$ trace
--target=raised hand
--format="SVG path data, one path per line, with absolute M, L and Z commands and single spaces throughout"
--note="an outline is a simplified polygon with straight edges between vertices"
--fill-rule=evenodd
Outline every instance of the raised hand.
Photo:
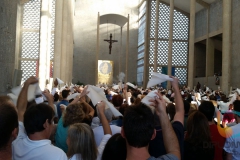
M 162 95 L 157 92 L 156 91 L 155 103 L 156 101 L 155 109 L 158 116 L 160 116 L 161 113 L 166 113 L 166 103 L 162 96 Z
M 105 104 L 106 106 L 105 102 L 102 101 L 97 104 L 97 108 L 99 112 L 100 113 L 104 113 L 105 109 Z
M 171 82 L 172 87 L 173 85 L 173 88 L 178 87 L 179 82 L 178 78 L 177 78 L 173 76 L 168 76 L 174 80 L 172 81 Z
M 32 76 L 30 77 L 26 80 L 24 84 L 31 85 L 29 84 L 34 84 L 38 82 L 38 79 L 36 77 Z

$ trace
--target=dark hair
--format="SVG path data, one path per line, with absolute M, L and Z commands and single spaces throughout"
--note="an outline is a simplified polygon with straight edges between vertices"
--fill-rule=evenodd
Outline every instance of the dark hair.
M 184 105 L 184 108 L 185 114 L 189 114 L 188 113 L 190 109 L 190 103 L 186 100 L 183 101 Z
M 124 118 L 123 121 L 123 127 L 126 139 L 130 146 L 136 147 L 139 148 L 144 147 L 148 145 L 150 141 L 154 131 L 154 121 L 153 114 L 150 108 L 145 105 L 146 104 L 141 103 L 138 105 L 129 106 L 125 112 Z
M 54 96 L 54 102 L 57 102 L 59 100 L 59 96 L 58 93 L 55 93 Z
M 240 112 L 240 100 L 235 100 L 233 103 L 234 107 L 234 111 Z M 238 117 L 240 117 L 239 113 L 238 115 L 237 113 Z
M 226 99 L 226 95 L 221 95 L 221 100 L 226 103 L 227 101 L 228 103 L 227 97 Z
M 213 100 L 217 101 L 217 100 L 216 96 L 212 95 L 210 95 L 209 98 L 209 100 Z
M 209 127 L 207 119 L 201 112 L 196 110 L 197 111 L 193 111 L 188 117 L 187 124 L 187 135 L 185 139 L 186 141 L 195 146 L 201 145 L 201 146 L 206 142 L 211 142 L 210 130 Z
M 126 104 L 124 104 L 120 106 L 119 111 L 122 115 L 124 115 L 126 108 L 130 105 Z
M 187 97 L 186 101 L 190 103 L 191 103 L 192 100 L 193 102 L 192 95 L 188 93 L 187 96 Z
M 18 127 L 18 116 L 16 111 L 14 107 L 11 103 L 7 102 L 1 102 L 0 105 L 0 139 L 0 150 L 5 149 L 11 137 L 12 131 L 16 128 Z
M 208 120 L 208 121 L 212 121 L 214 114 L 215 108 L 212 102 L 210 101 L 203 101 L 198 108 L 199 111 L 205 115 Z
M 166 108 L 167 108 L 167 112 L 170 116 L 170 121 L 172 121 L 173 120 L 176 113 L 175 105 L 173 103 L 169 103 Z M 158 121 L 159 121 L 159 120 L 158 119 Z
M 69 94 L 70 91 L 68 90 L 63 90 L 62 92 L 62 96 L 63 98 L 67 98 Z
M 116 133 L 118 134 L 113 135 L 108 141 L 104 149 L 102 156 L 102 160 L 113 160 L 111 159 L 118 160 L 125 160 L 126 158 L 127 151 L 126 146 L 126 142 L 124 138 L 122 137 L 120 133 Z
M 32 105 L 25 111 L 24 116 L 24 125 L 27 135 L 32 134 L 33 134 L 36 132 L 40 132 L 44 130 L 43 124 L 44 124 L 47 119 L 49 124 L 53 123 L 51 121 L 55 114 L 53 110 L 49 105 L 42 103 L 36 105 Z
M 120 95 L 114 95 L 112 98 L 112 102 L 115 107 L 121 106 L 123 103 L 123 97 Z

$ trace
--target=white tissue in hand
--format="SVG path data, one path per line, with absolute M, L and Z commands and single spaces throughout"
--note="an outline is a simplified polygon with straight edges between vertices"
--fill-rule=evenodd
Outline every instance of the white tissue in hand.
M 70 100 L 75 98 L 75 97 L 80 95 L 80 93 L 76 93 L 69 95 L 67 98 L 67 100 Z
M 135 85 L 129 82 L 128 82 L 125 84 L 135 89 L 137 88 Z
M 150 92 L 140 101 L 143 103 L 149 106 L 150 106 L 151 102 L 148 101 L 151 99 L 155 99 L 157 97 L 156 92 L 157 94 L 157 90 L 155 90 Z
M 58 82 L 58 85 L 63 84 L 65 83 L 61 80 L 62 79 L 56 78 Z
M 147 88 L 151 87 L 166 81 L 172 81 L 174 80 L 167 75 L 154 72 L 152 73 L 152 77 L 149 81 L 147 85 Z
M 28 89 L 27 98 L 28 101 L 34 100 L 36 95 L 41 95 L 42 92 L 40 88 L 38 83 L 34 84 L 29 85 Z M 22 89 L 22 87 L 20 86 L 18 86 L 14 88 L 10 91 L 14 94 L 14 95 L 18 97 Z
M 108 106 L 112 112 L 114 116 L 119 117 L 117 116 L 122 116 L 122 114 L 114 107 L 112 103 L 108 102 L 108 101 L 104 93 L 103 89 L 90 85 L 88 85 L 88 87 L 87 91 L 89 91 L 88 95 L 87 93 L 88 96 L 91 100 L 94 106 L 99 102 L 102 101 L 104 101 L 107 106 L 105 109 L 107 109 Z

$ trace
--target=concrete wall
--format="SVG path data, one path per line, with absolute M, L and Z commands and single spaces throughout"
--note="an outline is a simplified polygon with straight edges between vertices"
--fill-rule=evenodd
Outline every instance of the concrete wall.
M 210 5 L 209 14 L 209 33 L 212 33 L 221 29 L 222 29 L 222 0 L 217 0 L 217 1 L 213 3 Z M 208 15 L 207 9 L 203 9 L 196 13 L 195 28 L 195 38 L 199 38 L 206 35 L 207 33 L 207 13 Z M 235 0 L 238 1 L 240 0 Z
M 194 74 L 195 76 L 193 77 L 205 77 L 206 75 L 206 45 L 200 43 L 196 43 L 195 46 L 195 69 Z
M 220 85 L 217 85 L 215 84 L 216 80 L 216 77 L 213 76 L 207 77 L 207 79 L 204 77 L 198 78 L 194 78 L 194 86 L 198 85 L 197 84 L 198 81 L 201 85 L 201 88 L 205 87 L 203 86 L 205 85 L 211 89 L 216 90 L 217 90 L 219 86 L 221 86 L 221 77 L 219 77 L 220 81 Z M 207 80 L 207 83 L 204 82 Z
M 232 55 L 231 60 L 231 83 L 233 88 L 235 88 L 240 87 L 240 79 L 239 81 L 240 73 L 240 52 L 240 17 L 239 19 L 240 13 L 240 0 L 232 0 L 232 46 L 231 51 Z
M 7 92 L 7 88 L 8 82 L 11 86 L 12 81 L 14 68 L 15 58 L 15 49 L 16 29 L 17 9 L 17 5 L 18 1 L 16 0 L 1 0 L 0 3 L 0 54 L 0 94 L 4 94 Z
M 131 82 L 136 81 L 137 69 L 137 60 L 138 26 L 137 22 L 138 16 L 138 0 L 103 0 L 99 1 L 93 0 L 76 0 L 75 8 L 74 25 L 74 48 L 73 71 L 73 82 L 75 83 L 78 81 L 82 82 L 86 84 L 95 84 L 95 65 L 97 34 L 97 18 L 98 12 L 100 12 L 100 16 L 106 14 L 119 14 L 126 17 L 129 13 L 130 17 L 130 38 L 128 64 L 128 81 Z M 123 48 L 122 53 L 120 53 L 120 26 L 110 24 L 106 25 L 100 25 L 100 39 L 99 60 L 110 60 L 114 62 L 114 69 L 113 74 L 114 78 L 114 82 L 117 82 L 117 76 L 119 73 L 119 54 L 121 54 L 121 63 L 120 71 L 125 72 L 126 57 L 125 56 L 126 50 L 127 24 L 123 28 Z M 108 34 L 112 33 L 114 39 L 118 40 L 118 43 L 113 43 L 112 49 L 112 53 L 113 54 L 109 55 L 109 43 L 102 41 L 105 39 L 109 39 L 109 35 L 106 34 L 108 29 Z
M 196 13 L 195 29 L 195 38 L 198 38 L 203 36 L 207 34 L 207 10 L 205 9 L 202 10 Z
M 222 9 L 222 0 L 220 0 L 216 1 L 217 2 L 211 4 L 210 6 L 210 10 L 209 25 L 209 33 L 216 31 L 222 28 L 222 12 L 223 14 Z
M 234 88 L 240 87 L 240 82 L 238 77 L 240 77 L 240 70 L 239 72 L 240 64 L 240 53 L 239 55 L 240 47 L 239 43 L 240 41 L 240 17 L 239 19 L 240 11 L 240 0 L 232 0 L 232 27 L 231 25 L 232 30 L 231 39 L 232 37 L 231 48 L 231 62 L 230 68 L 231 66 L 230 81 L 230 86 Z M 222 0 L 219 0 L 212 4 L 211 3 L 210 12 L 210 16 L 209 23 L 210 21 L 209 28 L 209 33 L 212 33 L 217 31 L 221 29 L 222 27 L 222 11 L 223 7 L 222 4 Z M 196 34 L 195 38 L 203 37 L 206 32 L 205 33 L 206 19 L 205 21 L 206 15 L 206 9 L 197 12 L 196 15 L 196 25 L 195 30 L 196 28 Z M 222 63 L 217 63 L 216 61 L 220 61 L 221 60 L 220 56 L 222 55 L 215 53 L 215 63 L 214 72 L 217 72 L 222 68 L 218 66 L 222 65 Z

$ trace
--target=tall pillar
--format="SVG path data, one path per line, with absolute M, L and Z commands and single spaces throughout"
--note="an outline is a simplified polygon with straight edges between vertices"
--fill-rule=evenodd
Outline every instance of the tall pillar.
M 206 51 L 207 49 L 206 56 L 206 77 L 213 76 L 214 74 L 214 43 L 213 39 L 209 38 L 207 40 L 207 44 Z
M 42 0 L 41 9 L 41 15 L 40 34 L 40 45 L 39 64 L 39 85 L 42 91 L 43 90 L 44 90 L 46 86 L 46 80 L 49 80 L 50 74 L 49 75 L 50 69 L 50 49 L 48 44 L 50 43 L 51 30 L 50 25 L 51 27 L 51 19 L 50 8 L 51 0 Z
M 98 62 L 99 48 L 99 33 L 100 19 L 100 14 L 98 11 L 97 25 L 97 40 L 96 55 L 96 60 L 95 75 L 95 84 L 96 84 L 100 83 L 98 81 Z
M 125 83 L 127 83 L 128 79 L 128 61 L 129 47 L 129 14 L 128 14 L 127 29 L 127 35 L 126 50 L 126 68 L 125 75 L 126 73 L 125 78 Z
M 231 44 L 231 9 L 232 1 L 230 0 L 223 0 L 223 35 L 222 40 L 223 38 L 222 45 L 222 73 L 221 86 L 221 90 L 226 94 L 228 94 L 229 90 L 230 82 L 230 74 L 231 76 L 230 69 Z
M 122 29 L 123 27 L 121 25 L 120 30 L 121 28 L 120 32 L 121 31 L 120 35 L 121 33 L 121 38 L 120 47 L 119 60 L 119 75 L 121 71 L 121 65 L 122 61 L 121 63 L 122 50 Z
M 68 1 L 63 0 L 63 10 L 62 19 L 63 17 L 62 26 L 62 47 L 61 45 L 62 50 L 61 54 L 61 58 L 60 63 L 61 61 L 60 69 L 61 67 L 60 74 L 60 79 L 62 79 L 66 84 L 67 79 L 66 72 L 67 72 L 66 67 L 68 65 L 66 59 L 67 61 L 67 56 L 68 56 L 67 52 L 67 48 L 68 44 L 67 45 L 68 39 L 67 40 L 68 36 L 67 34 L 68 24 L 69 26 L 68 21 Z
M 55 24 L 54 37 L 55 35 L 54 42 L 54 54 L 53 69 L 54 67 L 53 77 L 56 78 L 58 77 L 59 79 L 61 76 L 61 63 L 62 43 L 62 28 L 63 14 L 62 16 L 63 8 L 63 0 L 56 0 L 56 5 L 55 20 Z
M 144 43 L 144 49 L 145 47 L 144 54 L 144 65 L 143 82 L 143 87 L 146 88 L 149 78 L 149 37 L 150 21 L 150 8 L 149 10 L 150 6 L 150 2 L 152 1 L 146 0 L 146 15 L 145 13 L 146 19 L 146 23 Z
M 170 0 L 170 16 L 169 31 L 169 42 L 168 57 L 168 75 L 171 75 L 172 73 L 172 54 L 173 38 L 173 26 L 174 10 L 174 0 Z M 168 90 L 171 86 L 171 84 L 168 80 L 167 85 Z
M 154 58 L 154 72 L 157 72 L 157 68 L 158 64 L 157 60 L 158 54 L 158 36 L 159 22 L 159 0 L 156 0 L 156 16 L 155 31 L 155 43 Z
M 70 16 L 70 22 L 71 22 L 69 26 L 69 43 L 68 41 L 69 45 L 69 61 L 68 61 L 70 65 L 69 64 L 68 80 L 69 84 L 72 83 L 72 78 L 73 80 L 72 76 L 73 68 L 73 51 L 74 53 L 73 47 L 74 49 L 73 41 L 74 37 L 73 36 L 73 21 L 75 1 L 73 0 L 71 0 L 70 7 L 69 18 Z
M 188 85 L 192 90 L 193 86 L 194 70 L 194 49 L 195 33 L 195 16 L 196 8 L 195 10 L 196 0 L 191 0 L 190 5 L 190 27 L 189 44 L 189 53 L 188 70 Z

